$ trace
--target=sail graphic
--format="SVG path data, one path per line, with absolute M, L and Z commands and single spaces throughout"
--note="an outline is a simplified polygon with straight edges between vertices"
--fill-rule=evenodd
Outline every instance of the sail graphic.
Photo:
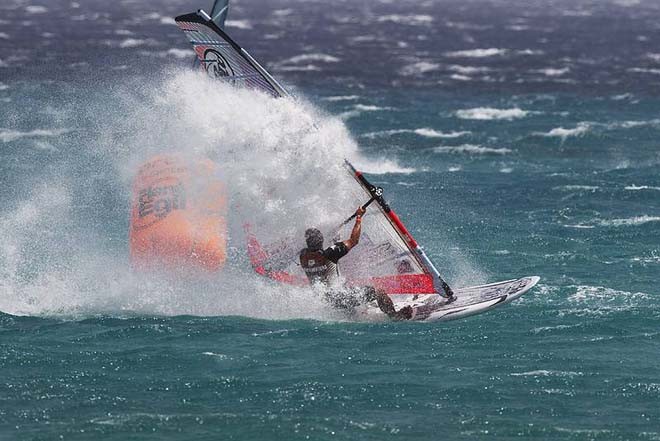
M 211 19 L 220 29 L 225 30 L 225 23 L 228 15 L 229 9 L 229 0 L 215 0 L 211 10 L 211 14 L 210 15 Z M 200 64 L 199 58 L 195 57 L 193 61 L 193 68 L 200 68 L 201 62 Z
M 207 74 L 213 78 L 227 81 L 236 86 L 258 90 L 276 97 L 288 96 L 287 92 L 281 86 L 259 63 L 251 57 L 249 53 L 230 38 L 214 21 L 208 14 L 201 10 L 196 13 L 185 14 L 175 18 L 176 24 L 186 35 L 193 47 L 199 61 Z

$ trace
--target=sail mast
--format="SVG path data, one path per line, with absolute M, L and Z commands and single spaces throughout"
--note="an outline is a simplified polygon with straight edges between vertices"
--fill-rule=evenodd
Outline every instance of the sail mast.
M 345 164 L 356 180 L 360 183 L 361 187 L 371 195 L 385 214 L 390 223 L 423 268 L 433 277 L 434 285 L 437 293 L 445 297 L 449 298 L 453 297 L 453 292 L 449 286 L 441 276 L 436 267 L 420 245 L 416 241 L 395 212 L 390 207 L 385 201 L 383 197 L 375 194 L 377 187 L 371 185 L 361 172 L 357 171 L 353 165 L 346 159 Z

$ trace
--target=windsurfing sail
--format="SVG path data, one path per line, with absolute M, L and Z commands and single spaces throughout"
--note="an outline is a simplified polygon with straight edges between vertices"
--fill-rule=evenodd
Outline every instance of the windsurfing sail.
M 436 293 L 449 296 L 450 290 L 426 255 L 396 214 L 388 205 L 376 187 L 372 186 L 362 174 L 354 169 L 350 163 L 346 160 L 346 170 L 358 185 L 351 186 L 350 199 L 354 206 L 364 205 L 366 199 L 374 198 L 376 208 L 370 208 L 363 217 L 360 243 L 339 262 L 340 273 L 349 286 L 372 286 L 389 294 L 431 294 Z M 306 278 L 298 262 L 298 254 L 304 246 L 303 235 L 281 240 L 274 243 L 262 244 L 251 227 L 247 225 L 246 230 L 248 237 L 248 253 L 254 270 L 258 273 L 278 281 L 298 285 L 306 284 Z M 348 238 L 353 223 L 347 223 L 334 232 L 340 237 Z M 326 232 L 328 237 L 332 237 L 332 232 Z
M 355 206 L 363 205 L 365 198 L 373 197 L 377 204 L 378 210 L 371 209 L 363 218 L 361 239 L 359 245 L 340 261 L 340 268 L 349 285 L 358 286 L 372 286 L 391 294 L 429 294 L 436 293 L 450 297 L 452 292 L 431 261 L 384 199 L 374 193 L 375 189 L 360 172 L 356 171 L 350 163 L 346 162 L 346 170 L 359 185 L 354 185 L 351 197 Z M 178 16 L 175 20 L 191 42 L 203 68 L 209 76 L 227 81 L 234 85 L 258 90 L 276 97 L 289 96 L 280 84 L 254 59 L 222 30 L 217 18 L 199 9 L 199 12 Z M 258 273 L 284 283 L 303 285 L 309 283 L 298 263 L 302 234 L 281 240 L 275 243 L 264 244 L 250 225 L 246 225 L 248 240 L 248 254 L 254 270 Z M 328 234 L 349 237 L 351 225 L 346 224 Z M 222 9 L 219 1 L 214 4 L 214 13 L 221 14 Z
M 205 11 L 199 10 L 198 12 L 182 15 L 175 18 L 176 25 L 184 32 L 191 43 L 203 69 L 213 78 L 227 81 L 236 86 L 258 90 L 276 97 L 288 96 L 288 94 L 280 84 L 244 49 L 231 39 Z
M 229 9 L 229 0 L 215 0 L 211 10 L 211 14 L 210 15 L 211 19 L 220 29 L 225 30 L 225 23 L 228 15 Z M 193 62 L 193 68 L 199 68 L 201 64 L 198 58 L 196 56 Z
M 215 0 L 215 1 L 210 14 L 212 20 L 219 28 L 224 30 L 226 18 L 227 18 L 229 9 L 229 0 Z

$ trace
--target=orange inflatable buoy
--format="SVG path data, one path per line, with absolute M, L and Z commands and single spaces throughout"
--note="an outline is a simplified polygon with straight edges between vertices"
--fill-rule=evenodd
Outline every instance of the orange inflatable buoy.
M 226 192 L 224 184 L 219 178 L 217 165 L 208 159 L 186 161 L 178 156 L 155 156 L 140 167 L 133 183 L 133 197 L 129 236 L 131 262 L 135 269 L 153 269 L 159 267 L 170 269 L 202 269 L 215 272 L 222 267 L 226 259 L 226 205 Z

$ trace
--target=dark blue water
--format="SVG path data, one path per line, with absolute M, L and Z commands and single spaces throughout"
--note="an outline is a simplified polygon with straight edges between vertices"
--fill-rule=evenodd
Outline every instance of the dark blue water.
M 229 90 L 185 71 L 191 59 L 184 37 L 168 18 L 210 5 L 174 2 L 6 2 L 0 5 L 0 231 L 0 439 L 470 439 L 660 440 L 660 299 L 656 281 L 660 267 L 660 192 L 659 7 L 654 1 L 375 2 L 243 1 L 232 8 L 228 31 L 299 95 L 295 104 L 270 104 L 267 99 Z M 532 275 L 543 278 L 537 288 L 509 306 L 461 321 L 433 324 L 350 321 L 304 290 L 270 285 L 246 268 L 244 238 L 233 227 L 229 269 L 217 277 L 181 280 L 135 274 L 129 269 L 127 244 L 131 178 L 140 162 L 163 150 L 209 155 L 231 170 L 259 169 L 258 180 L 232 183 L 232 205 L 255 210 L 251 214 L 291 221 L 322 210 L 295 205 L 310 193 L 300 170 L 317 167 L 317 184 L 331 202 L 336 184 L 328 166 L 348 155 L 363 165 L 451 284 L 461 286 Z M 353 207 L 337 206 L 323 215 L 350 214 Z M 267 200 L 251 197 L 267 186 Z M 310 136 L 309 120 L 320 129 Z

